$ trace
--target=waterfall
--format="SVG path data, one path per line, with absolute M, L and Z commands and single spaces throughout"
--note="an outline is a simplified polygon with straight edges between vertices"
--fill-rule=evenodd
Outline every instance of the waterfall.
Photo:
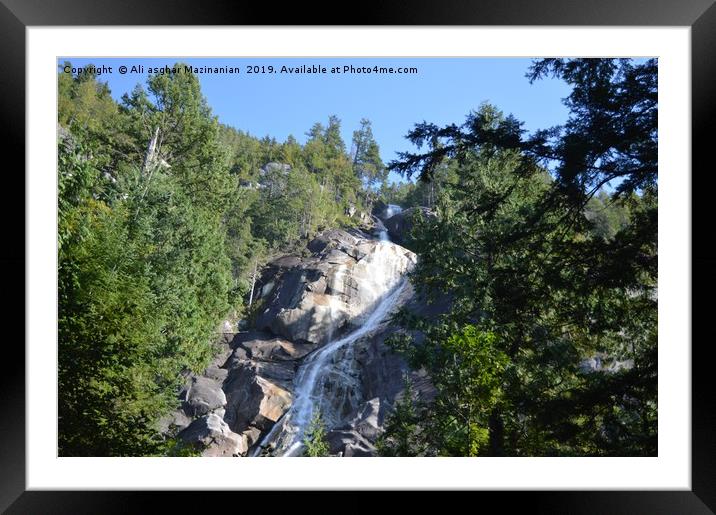
M 380 241 L 389 241 L 388 231 L 383 222 L 380 218 L 373 216 L 373 218 L 375 225 L 375 234 Z
M 297 372 L 294 383 L 294 401 L 291 407 L 257 446 L 252 455 L 257 457 L 266 447 L 274 447 L 273 454 L 279 456 L 297 456 L 302 452 L 304 433 L 316 409 L 320 410 L 328 431 L 340 423 L 343 415 L 340 409 L 348 399 L 338 397 L 354 395 L 359 386 L 357 379 L 351 375 L 350 366 L 353 344 L 378 328 L 385 320 L 395 306 L 407 282 L 403 275 L 406 264 L 398 259 L 400 247 L 387 241 L 375 245 L 372 253 L 363 258 L 370 270 L 370 279 L 363 282 L 360 287 L 376 300 L 372 311 L 353 320 L 363 323 L 348 334 L 327 344 L 307 356 Z M 340 387 L 333 391 L 326 391 L 331 377 L 340 379 Z M 344 270 L 335 275 L 342 281 Z
M 398 205 L 392 204 L 388 204 L 387 209 L 386 207 L 385 218 L 387 219 L 401 212 L 402 212 L 402 207 Z
M 373 218 L 376 225 L 376 234 L 380 241 L 389 241 L 388 231 L 383 222 L 380 218 L 374 216 Z M 384 212 L 384 219 L 386 220 L 399 213 L 402 212 L 402 207 L 398 205 L 392 204 L 388 204 Z

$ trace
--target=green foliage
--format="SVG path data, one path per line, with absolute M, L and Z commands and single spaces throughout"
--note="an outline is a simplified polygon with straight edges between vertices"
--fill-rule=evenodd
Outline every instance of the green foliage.
M 212 343 L 222 319 L 250 314 L 260 303 L 246 309 L 254 281 L 267 260 L 278 253 L 285 252 L 323 228 L 355 223 L 348 213 L 350 206 L 360 210 L 360 180 L 354 173 L 340 134 L 340 121 L 333 115 L 325 129 L 317 123 L 314 136 L 304 148 L 291 136 L 282 144 L 271 138 L 259 139 L 217 122 L 201 92 L 198 76 L 183 71 L 151 75 L 145 84 L 124 95 L 119 105 L 112 99 L 108 87 L 91 74 L 59 74 L 59 120 L 62 138 L 58 148 L 59 348 L 59 449 L 62 456 L 190 455 L 196 452 L 158 434 L 158 420 L 175 408 L 183 372 L 203 370 L 214 351 Z
M 230 262 L 225 249 L 225 232 L 220 216 L 232 183 L 216 141 L 216 121 L 211 118 L 194 80 L 178 74 L 171 77 L 149 77 L 154 102 L 138 94 L 121 115 L 137 149 L 147 145 L 144 123 L 154 126 L 161 139 L 153 161 L 139 164 L 138 152 L 109 173 L 105 171 L 112 149 L 92 131 L 77 129 L 59 146 L 59 415 L 61 455 L 140 455 L 161 453 L 167 446 L 156 430 L 156 421 L 175 406 L 182 370 L 201 370 L 213 353 L 210 343 L 219 320 L 229 308 Z M 81 120 L 85 106 L 68 100 Z M 136 108 L 151 113 L 140 124 Z M 173 164 L 161 167 L 159 159 Z
M 229 126 L 220 124 L 220 139 L 230 153 L 229 162 L 231 173 L 237 177 L 240 181 L 248 182 L 257 180 L 259 170 L 264 163 L 264 152 L 260 141 L 246 133 L 237 130 Z
M 446 188 L 458 182 L 457 161 L 446 161 L 438 166 L 434 173 L 432 180 L 412 182 L 412 181 L 388 183 L 384 181 L 378 191 L 378 198 L 387 204 L 396 204 L 401 206 L 405 209 L 412 207 L 422 207 L 435 208 L 438 199 Z
M 499 349 L 496 335 L 472 325 L 466 325 L 452 332 L 447 326 L 437 326 L 421 346 L 414 346 L 404 338 L 394 338 L 390 343 L 397 349 L 406 353 L 413 365 L 425 367 L 438 393 L 430 405 L 417 410 L 413 404 L 411 387 L 406 387 L 405 397 L 397 406 L 386 427 L 386 435 L 383 453 L 400 452 L 395 455 L 418 455 L 429 453 L 451 456 L 476 456 L 486 453 L 489 418 L 493 410 L 502 400 L 503 375 L 509 363 L 507 355 Z
M 589 222 L 593 223 L 592 234 L 608 240 L 614 238 L 617 233 L 629 224 L 630 212 L 630 204 L 638 203 L 638 196 L 631 199 L 624 199 L 620 198 L 612 199 L 606 191 L 600 190 L 598 194 L 589 199 L 585 208 L 585 216 Z
M 315 124 L 307 134 L 308 138 L 304 149 L 306 169 L 315 175 L 322 194 L 329 198 L 345 212 L 351 205 L 360 209 L 358 192 L 361 188 L 361 180 L 354 172 L 352 162 L 345 149 L 345 144 L 340 135 L 340 120 L 334 116 L 330 116 L 327 128 L 319 123 Z
M 178 457 L 201 457 L 201 449 L 194 444 L 188 444 L 177 438 L 170 438 L 161 446 L 155 456 Z
M 407 373 L 404 379 L 405 387 L 393 410 L 387 418 L 385 425 L 385 432 L 375 441 L 379 456 L 397 456 L 401 457 L 416 456 L 424 456 L 428 448 L 424 435 L 425 429 L 423 425 L 429 412 L 424 403 L 420 403 L 417 399 L 411 382 Z
M 323 457 L 330 456 L 330 451 L 328 443 L 326 439 L 326 430 L 324 421 L 319 410 L 316 410 L 313 415 L 308 427 L 305 432 L 302 442 L 305 448 L 304 455 L 310 457 Z
M 92 73 L 83 73 L 76 76 L 62 72 L 58 76 L 58 122 L 62 125 L 67 127 L 80 128 L 98 135 L 110 136 L 118 113 L 118 107 L 112 98 L 107 84 L 96 80 L 96 76 Z M 65 66 L 72 65 L 68 62 L 64 62 L 58 69 L 63 70 Z
M 257 235 L 276 246 L 284 247 L 292 241 L 312 236 L 319 227 L 324 227 L 330 222 L 335 221 L 336 214 L 332 200 L 323 194 L 315 176 L 300 166 L 286 171 L 279 169 L 268 176 L 263 183 L 268 191 L 256 209 L 255 216 Z
M 387 177 L 387 170 L 380 156 L 380 151 L 379 146 L 375 140 L 372 131 L 372 126 L 370 120 L 363 118 L 360 122 L 360 128 L 354 132 L 352 141 L 353 167 L 355 174 L 359 178 L 371 189 L 375 184 L 385 182 Z
M 446 183 L 435 204 L 437 219 L 419 222 L 412 233 L 420 259 L 412 281 L 430 298 L 446 293 L 451 296 L 451 311 L 434 323 L 403 317 L 407 326 L 425 333 L 424 343 L 398 342 L 417 366 L 426 366 L 437 379 L 436 412 L 445 412 L 444 425 L 438 433 L 424 432 L 434 453 L 457 453 L 455 433 L 460 407 L 470 405 L 470 387 L 456 388 L 460 381 L 445 381 L 434 362 L 454 350 L 455 338 L 468 325 L 493 335 L 492 346 L 507 359 L 500 373 L 483 377 L 486 386 L 499 376 L 494 389 L 481 390 L 475 437 L 470 437 L 470 453 L 497 455 L 656 455 L 657 195 L 656 180 L 656 61 L 636 65 L 627 60 L 580 59 L 536 61 L 531 73 L 532 80 L 553 73 L 574 87 L 566 102 L 572 113 L 567 125 L 524 137 L 518 121 L 487 104 L 468 116 L 464 124 L 441 128 L 429 123 L 418 124 L 407 136 L 418 146 L 428 144 L 426 153 L 404 155 L 390 167 L 407 175 L 418 174 L 423 181 L 434 181 L 445 164 L 457 167 L 457 180 Z M 599 356 L 616 366 L 606 371 L 586 372 L 581 363 L 592 356 Z M 472 360 L 463 360 L 457 368 L 472 378 Z M 542 165 L 552 164 L 554 173 L 546 173 Z M 473 423 L 464 423 L 465 431 L 473 432 Z M 600 191 L 612 183 L 610 194 Z

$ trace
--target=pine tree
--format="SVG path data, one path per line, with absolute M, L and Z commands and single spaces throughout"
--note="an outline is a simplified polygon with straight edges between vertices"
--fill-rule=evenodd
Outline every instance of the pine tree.
M 379 456 L 398 456 L 402 457 L 423 455 L 426 448 L 425 435 L 420 433 L 426 429 L 420 426 L 425 419 L 427 413 L 424 406 L 417 406 L 414 389 L 407 373 L 404 377 L 404 389 L 400 397 L 396 402 L 393 410 L 387 418 L 385 425 L 385 432 L 375 441 Z
M 360 122 L 360 128 L 353 133 L 352 148 L 353 165 L 354 173 L 370 188 L 384 181 L 387 177 L 387 170 L 381 159 L 379 147 L 373 136 L 372 128 L 370 120 L 363 118 Z
M 167 443 L 157 432 L 157 421 L 175 406 L 183 370 L 201 370 L 211 357 L 215 327 L 230 308 L 231 267 L 223 218 L 236 185 L 231 176 L 225 150 L 219 140 L 218 126 L 200 91 L 197 77 L 186 73 L 149 76 L 148 92 L 138 87 L 119 110 L 115 104 L 104 125 L 80 124 L 86 114 L 96 112 L 87 98 L 105 102 L 110 94 L 93 83 L 94 78 L 82 78 L 81 86 L 89 85 L 90 96 L 74 95 L 71 88 L 61 87 L 63 109 L 74 113 L 69 136 L 59 145 L 59 325 L 59 447 L 61 455 L 125 456 L 161 454 Z
M 303 438 L 303 444 L 305 448 L 305 455 L 311 457 L 323 457 L 330 456 L 330 449 L 326 437 L 326 428 L 320 410 L 315 410 L 311 420 Z
M 423 221 L 413 231 L 420 260 L 413 280 L 429 294 L 449 292 L 453 298 L 452 310 L 431 328 L 423 324 L 427 344 L 414 348 L 417 362 L 430 363 L 432 352 L 420 352 L 421 348 L 444 351 L 452 335 L 466 324 L 475 324 L 495 335 L 497 348 L 507 356 L 499 398 L 488 415 L 489 455 L 656 455 L 657 202 L 656 60 L 635 64 L 628 60 L 599 59 L 549 60 L 536 61 L 529 75 L 534 80 L 549 74 L 563 79 L 574 88 L 566 103 L 571 113 L 567 124 L 525 137 L 519 121 L 488 105 L 469 115 L 464 124 L 441 127 L 428 123 L 417 124 L 408 136 L 416 145 L 428 144 L 426 153 L 405 153 L 390 167 L 409 176 L 415 172 L 428 183 L 446 162 L 457 164 L 458 179 L 438 196 L 436 219 Z M 620 218 L 600 229 L 590 211 L 589 203 L 609 181 L 614 181 L 610 200 L 624 206 Z M 587 373 L 579 366 L 584 359 L 599 352 L 611 359 L 633 361 L 633 366 L 602 373 Z M 450 452 L 451 444 L 434 437 L 433 446 Z M 555 166 L 551 175 L 543 168 L 548 162 Z M 441 386 L 443 394 L 450 391 L 450 384 Z

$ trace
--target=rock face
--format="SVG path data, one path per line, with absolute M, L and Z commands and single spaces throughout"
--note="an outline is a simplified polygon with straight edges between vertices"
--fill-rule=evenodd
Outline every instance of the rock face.
M 69 130 L 57 123 L 57 136 L 58 142 L 64 145 L 68 150 L 71 149 L 75 142 L 73 137 Z
M 363 233 L 334 230 L 325 232 L 312 241 L 307 248 L 314 253 L 311 257 L 300 260 L 290 258 L 277 260 L 264 276 L 260 284 L 261 298 L 267 306 L 256 320 L 256 327 L 284 337 L 294 342 L 324 344 L 343 333 L 350 326 L 354 327 L 362 323 L 384 293 L 397 284 L 408 269 L 416 261 L 413 253 L 397 245 L 384 244 L 368 238 Z
M 204 456 L 244 456 L 259 448 L 269 433 L 278 434 L 296 400 L 302 372 L 308 359 L 329 342 L 336 342 L 363 327 L 379 303 L 386 304 L 386 293 L 394 290 L 417 260 L 412 252 L 389 242 L 381 242 L 360 231 L 331 230 L 323 232 L 308 245 L 309 256 L 286 256 L 271 263 L 255 286 L 260 309 L 252 330 L 224 335 L 217 358 L 202 375 L 189 377 L 181 394 L 182 408 L 162 423 L 163 431 L 176 434 L 186 442 L 200 446 Z M 374 444 L 397 397 L 403 391 L 405 374 L 410 374 L 415 389 L 428 399 L 433 391 L 428 378 L 419 372 L 410 371 L 404 360 L 389 350 L 384 340 L 397 329 L 385 321 L 331 355 L 332 368 L 322 378 L 320 386 L 326 403 L 328 438 L 332 454 L 346 456 L 369 456 L 377 453 Z M 420 306 L 410 285 L 399 290 L 396 305 Z
M 294 364 L 270 363 L 259 363 L 238 359 L 230 363 L 231 369 L 224 386 L 227 392 L 228 403 L 225 418 L 233 430 L 241 432 L 251 427 L 255 427 L 261 430 L 268 428 L 280 418 L 292 402 L 292 396 L 289 390 L 294 372 Z
M 385 218 L 385 214 L 388 207 L 388 205 L 381 200 L 378 200 L 373 204 L 371 214 L 379 218 Z
M 184 441 L 194 443 L 200 444 L 206 449 L 202 452 L 202 456 L 209 457 L 229 457 L 241 455 L 247 451 L 247 446 L 246 437 L 235 433 L 231 431 L 226 423 L 217 413 L 211 413 L 201 417 L 190 424 L 180 435 Z
M 369 457 L 376 455 L 376 448 L 371 442 L 361 436 L 357 431 L 351 430 L 334 430 L 327 435 L 327 439 L 331 453 L 345 457 Z
M 202 447 L 202 456 L 244 456 L 262 433 L 273 425 L 283 414 L 292 402 L 291 386 L 298 359 L 310 352 L 311 348 L 264 333 L 250 332 L 237 334 L 225 334 L 217 358 L 200 376 L 190 376 L 180 394 L 181 408 L 160 422 L 160 430 L 167 434 L 175 434 L 185 442 Z
M 186 394 L 185 407 L 185 411 L 188 415 L 199 416 L 206 414 L 218 408 L 223 408 L 226 404 L 226 397 L 221 387 L 221 382 L 209 377 L 193 377 Z
M 422 216 L 428 218 L 435 218 L 435 213 L 427 207 L 413 207 L 397 213 L 390 217 L 382 220 L 389 233 L 391 240 L 401 244 L 409 244 L 411 240 L 410 234 L 415 222 L 416 216 Z

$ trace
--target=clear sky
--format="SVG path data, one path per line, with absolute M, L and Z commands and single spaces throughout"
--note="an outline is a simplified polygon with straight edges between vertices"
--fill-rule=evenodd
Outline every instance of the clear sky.
M 384 162 L 392 161 L 397 151 L 414 150 L 404 136 L 416 122 L 426 121 L 438 124 L 461 123 L 467 114 L 486 101 L 521 120 L 528 131 L 564 123 L 568 112 L 560 100 L 571 92 L 565 83 L 552 79 L 540 80 L 531 85 L 525 75 L 532 60 L 521 58 L 201 58 L 142 59 L 122 58 L 99 59 L 59 58 L 58 64 L 68 60 L 75 66 L 112 66 L 112 73 L 103 73 L 99 79 L 108 83 L 114 98 L 118 100 L 138 84 L 146 82 L 148 67 L 172 66 L 177 60 L 195 66 L 232 66 L 240 68 L 239 74 L 198 73 L 203 93 L 221 122 L 259 137 L 269 135 L 283 142 L 290 133 L 303 144 L 306 131 L 317 121 L 326 124 L 329 115 L 334 114 L 341 118 L 343 137 L 349 150 L 352 133 L 363 117 L 370 119 Z M 304 64 L 324 66 L 329 70 L 335 66 L 418 67 L 418 74 L 247 74 L 246 66 L 273 66 L 277 73 L 283 65 L 293 67 Z M 132 66 L 144 65 L 144 73 L 118 73 L 122 64 L 131 70 Z M 391 173 L 393 181 L 399 178 Z

